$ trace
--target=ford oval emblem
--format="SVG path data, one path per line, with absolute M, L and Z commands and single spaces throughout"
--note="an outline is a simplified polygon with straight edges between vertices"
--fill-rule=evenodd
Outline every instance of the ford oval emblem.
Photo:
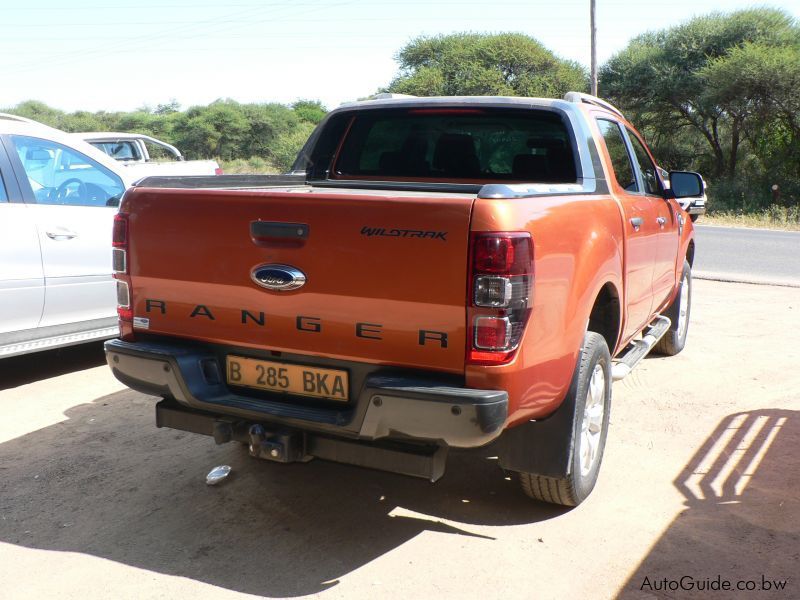
M 288 291 L 297 289 L 303 286 L 306 282 L 306 277 L 304 273 L 298 269 L 292 266 L 277 264 L 268 264 L 255 267 L 251 273 L 251 278 L 256 284 L 269 290 L 282 291 Z

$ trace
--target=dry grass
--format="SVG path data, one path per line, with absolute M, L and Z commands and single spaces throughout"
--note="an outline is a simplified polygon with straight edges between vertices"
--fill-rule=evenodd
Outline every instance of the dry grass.
M 700 217 L 698 224 L 718 225 L 725 226 L 761 228 L 791 231 L 800 231 L 800 207 L 785 207 L 775 205 L 757 212 L 745 213 L 730 211 L 715 211 Z

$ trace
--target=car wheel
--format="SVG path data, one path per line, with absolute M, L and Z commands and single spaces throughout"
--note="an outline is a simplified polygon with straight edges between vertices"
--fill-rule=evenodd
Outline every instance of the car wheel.
M 693 223 L 697 221 L 700 215 L 698 214 L 690 214 L 689 216 L 691 220 Z
M 570 444 L 571 455 L 569 472 L 566 477 L 551 477 L 530 473 L 518 473 L 523 492 L 531 498 L 541 501 L 568 506 L 576 506 L 586 499 L 594 487 L 598 477 L 608 430 L 611 395 L 611 358 L 606 341 L 601 335 L 594 332 L 587 332 L 582 347 L 575 380 L 570 387 L 569 394 L 574 394 L 574 399 L 567 398 L 564 402 L 573 401 L 575 408 L 575 416 L 571 440 L 565 438 L 564 443 Z
M 671 320 L 670 328 L 653 349 L 654 353 L 666 356 L 672 356 L 681 352 L 685 345 L 687 337 L 690 317 L 692 284 L 691 269 L 688 261 L 684 261 L 680 285 L 678 293 L 670 306 L 662 313 Z

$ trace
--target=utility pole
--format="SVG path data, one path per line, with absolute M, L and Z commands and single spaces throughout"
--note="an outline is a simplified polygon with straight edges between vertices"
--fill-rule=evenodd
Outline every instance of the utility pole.
M 591 38 L 591 95 L 596 96 L 598 95 L 597 62 L 596 53 L 596 0 L 590 0 L 590 16 Z

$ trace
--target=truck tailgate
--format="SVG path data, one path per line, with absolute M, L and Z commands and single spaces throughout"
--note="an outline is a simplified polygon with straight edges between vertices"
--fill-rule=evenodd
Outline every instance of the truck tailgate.
M 321 192 L 304 188 L 295 191 L 195 190 L 137 188 L 127 193 L 122 211 L 129 214 L 129 269 L 133 292 L 132 304 L 136 330 L 222 344 L 458 373 L 464 371 L 467 273 L 470 215 L 474 196 L 451 194 L 415 194 L 377 195 L 355 191 Z M 292 291 L 265 290 L 252 276 L 263 265 L 289 265 L 306 276 L 306 284 Z M 298 224 L 289 233 L 304 229 L 306 236 L 280 237 L 280 224 Z

